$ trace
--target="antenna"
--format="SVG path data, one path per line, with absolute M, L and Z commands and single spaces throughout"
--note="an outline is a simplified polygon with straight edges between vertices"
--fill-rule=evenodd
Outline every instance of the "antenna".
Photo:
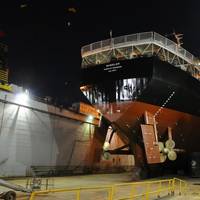
M 112 37 L 113 39 L 112 34 L 113 36 L 112 28 L 109 33 L 110 35 L 110 44 L 112 51 L 113 49 L 113 42 Z
M 112 39 L 112 28 L 110 31 L 110 39 Z
M 112 57 L 116 58 L 114 57 L 116 57 L 114 48 L 113 37 L 113 32 L 111 28 L 110 33 L 110 43 L 112 55 Z
M 183 34 L 181 33 L 177 33 L 174 31 L 173 30 L 173 34 L 176 40 L 178 47 L 182 47 L 180 46 L 184 44 L 183 43 L 181 40 L 183 39 Z

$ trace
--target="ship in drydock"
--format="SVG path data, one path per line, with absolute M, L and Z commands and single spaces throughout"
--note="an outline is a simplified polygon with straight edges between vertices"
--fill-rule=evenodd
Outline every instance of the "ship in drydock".
M 87 98 L 96 108 L 100 110 L 107 128 L 103 150 L 104 157 L 109 160 L 109 157 L 116 154 L 126 155 L 134 155 L 135 165 L 145 173 L 154 173 L 160 169 L 164 171 L 183 171 L 188 172 L 191 155 L 200 152 L 199 142 L 200 138 L 200 73 L 199 60 L 183 48 L 177 43 L 155 32 L 141 33 L 117 37 L 101 41 L 82 47 L 82 75 L 81 90 Z M 112 146 L 113 136 L 119 137 L 124 143 L 119 146 Z M 194 169 L 197 162 L 192 161 Z

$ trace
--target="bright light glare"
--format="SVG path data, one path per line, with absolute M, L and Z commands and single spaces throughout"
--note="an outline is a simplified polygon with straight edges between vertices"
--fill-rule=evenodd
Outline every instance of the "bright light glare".
M 92 115 L 89 115 L 86 117 L 86 121 L 90 123 L 92 123 L 92 122 L 94 118 Z
M 93 116 L 91 115 L 89 115 L 88 118 L 89 121 L 92 121 L 93 120 Z
M 29 98 L 29 97 L 28 93 L 21 93 L 17 94 L 16 98 L 16 102 L 20 104 L 23 104 L 27 102 Z

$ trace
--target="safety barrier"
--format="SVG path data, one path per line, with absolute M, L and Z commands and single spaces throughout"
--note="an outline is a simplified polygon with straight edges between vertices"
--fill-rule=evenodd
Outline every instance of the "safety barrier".
M 180 195 L 185 194 L 187 189 L 187 182 L 180 179 L 174 178 L 172 179 L 159 180 L 153 181 L 135 182 L 119 184 L 103 186 L 87 187 L 77 188 L 57 189 L 42 191 L 34 191 L 31 195 L 30 200 L 38 200 L 49 199 L 47 200 L 55 199 L 84 200 L 94 199 L 97 200 L 130 200 L 143 199 L 147 200 L 162 197 L 169 195 L 173 195 L 177 194 Z
M 162 60 L 168 62 L 176 67 L 188 72 L 196 79 L 200 80 L 200 66 L 199 59 L 194 56 L 189 52 L 171 40 L 155 32 L 143 32 L 145 33 L 140 33 L 122 36 L 96 42 L 82 47 L 81 54 L 83 59 L 82 64 L 82 68 L 86 68 L 94 66 L 100 64 L 110 63 L 114 56 L 118 60 L 126 60 L 132 59 L 143 56 L 146 57 L 151 57 L 156 55 Z M 115 55 L 114 50 L 119 53 L 119 57 Z M 137 48 L 136 52 L 134 49 Z M 137 52 L 139 48 L 139 53 Z
M 197 59 L 189 52 L 183 48 L 178 46 L 176 43 L 169 39 L 155 32 L 144 32 L 142 33 L 138 33 L 129 35 L 121 36 L 110 39 L 105 40 L 96 42 L 82 47 L 81 50 L 82 57 L 84 57 L 90 55 L 107 50 L 111 48 L 120 48 L 129 46 L 134 45 L 145 44 L 152 43 L 157 45 L 179 56 L 191 64 L 195 64 L 195 63 Z

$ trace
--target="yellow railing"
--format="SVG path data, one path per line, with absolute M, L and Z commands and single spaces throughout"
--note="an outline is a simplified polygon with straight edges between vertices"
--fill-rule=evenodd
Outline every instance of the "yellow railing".
M 84 195 L 89 193 L 93 195 L 92 199 L 99 200 L 97 199 L 114 200 L 131 200 L 140 199 L 148 200 L 154 197 L 156 198 L 165 196 L 178 194 L 179 195 L 186 193 L 187 187 L 187 182 L 180 179 L 174 178 L 172 179 L 159 180 L 153 181 L 135 182 L 119 184 L 103 186 L 87 187 L 78 188 L 56 189 L 49 190 L 43 191 L 34 191 L 31 195 L 30 200 L 45 199 L 58 199 L 62 199 L 69 196 L 69 194 L 73 196 L 69 199 L 77 200 L 90 199 Z M 51 196 L 55 194 L 57 196 Z
M 48 194 L 57 193 L 63 193 L 63 192 L 67 193 L 72 192 L 70 193 L 74 192 L 75 194 L 75 198 L 76 196 L 75 200 L 80 200 L 81 198 L 81 191 L 88 192 L 88 191 L 91 192 L 95 192 L 102 191 L 107 192 L 108 200 L 112 200 L 113 193 L 112 192 L 112 188 L 114 188 L 110 185 L 106 186 L 102 186 L 88 187 L 74 188 L 70 188 L 56 189 L 40 191 L 36 191 L 32 192 L 31 196 L 29 200 L 34 200 L 36 197 L 37 196 Z

